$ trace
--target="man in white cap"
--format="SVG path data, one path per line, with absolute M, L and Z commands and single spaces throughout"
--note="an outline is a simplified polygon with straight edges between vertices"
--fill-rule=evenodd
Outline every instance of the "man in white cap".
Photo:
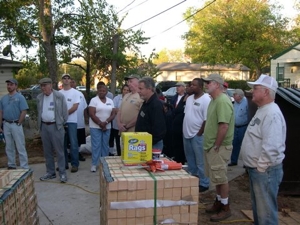
M 71 87 L 71 78 L 69 74 L 63 74 L 62 77 L 63 89 L 58 92 L 61 92 L 65 97 L 67 102 L 68 114 L 68 119 L 66 123 L 66 131 L 64 147 L 65 154 L 66 168 L 68 168 L 68 160 L 67 143 L 68 138 L 70 142 L 71 167 L 72 165 L 71 172 L 74 173 L 78 171 L 79 163 L 79 153 L 78 149 L 77 130 L 77 111 L 80 101 L 80 96 L 76 90 Z
M 267 75 L 262 74 L 256 82 L 248 82 L 248 85 L 253 89 L 252 100 L 258 107 L 256 113 L 248 125 L 242 144 L 241 153 L 244 165 L 249 173 L 251 197 L 254 221 L 254 224 L 278 224 L 278 217 L 277 196 L 280 184 L 282 180 L 283 176 L 282 162 L 285 156 L 286 125 L 285 120 L 279 107 L 274 101 L 278 85 L 275 79 Z
M 209 175 L 211 183 L 215 185 L 217 194 L 216 199 L 212 207 L 206 208 L 206 213 L 210 213 L 215 214 L 210 217 L 210 221 L 217 222 L 221 221 L 231 216 L 231 211 L 229 205 L 229 186 L 227 174 L 227 167 L 231 154 L 234 129 L 234 117 L 233 106 L 230 100 L 223 92 L 224 79 L 218 74 L 210 74 L 207 78 L 203 78 L 207 92 L 210 94 L 212 99 L 208 107 L 206 124 L 204 131 L 204 146 L 206 162 L 206 171 Z

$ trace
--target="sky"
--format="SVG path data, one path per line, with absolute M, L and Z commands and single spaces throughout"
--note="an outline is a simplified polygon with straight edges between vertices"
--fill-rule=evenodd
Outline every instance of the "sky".
M 116 7 L 119 17 L 123 17 L 128 10 L 128 13 L 122 25 L 122 29 L 127 29 L 159 13 L 179 3 L 179 5 L 144 23 L 133 28 L 134 29 L 141 29 L 145 32 L 144 36 L 151 37 L 148 44 L 141 47 L 142 54 L 148 56 L 154 48 L 158 52 L 163 49 L 184 49 L 184 42 L 180 37 L 189 30 L 185 21 L 175 27 L 165 32 L 164 31 L 183 20 L 183 15 L 189 6 L 199 8 L 204 6 L 205 0 L 132 0 L 107 0 L 108 4 L 114 5 Z M 295 15 L 295 11 L 293 8 L 293 3 L 297 0 L 271 0 L 271 2 L 277 2 L 284 7 L 283 14 L 291 17 Z

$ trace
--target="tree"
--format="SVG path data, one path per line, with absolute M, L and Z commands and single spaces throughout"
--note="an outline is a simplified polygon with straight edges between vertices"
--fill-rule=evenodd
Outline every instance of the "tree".
M 154 63 L 158 65 L 159 64 L 166 62 L 185 62 L 189 61 L 189 58 L 184 54 L 183 50 L 179 49 L 171 50 L 164 48 L 158 54 L 158 58 L 154 60 Z
M 56 48 L 58 44 L 64 44 L 64 37 L 61 29 L 64 23 L 72 13 L 73 0 L 62 0 L 58 1 L 44 0 L 16 0 L 14 1 L 4 0 L 0 2 L 0 24 L 1 36 L 0 42 L 9 40 L 14 45 L 21 45 L 22 47 L 29 48 L 37 44 L 39 46 L 43 48 L 45 56 L 47 60 L 48 72 L 54 83 L 57 83 L 57 79 L 58 65 Z
M 188 20 L 190 29 L 184 36 L 186 43 L 185 52 L 191 56 L 193 62 L 205 62 L 213 65 L 218 63 L 225 64 L 232 64 L 241 63 L 251 68 L 257 75 L 261 74 L 261 69 L 269 64 L 269 60 L 272 55 L 281 51 L 291 44 L 291 40 L 287 38 L 289 33 L 286 28 L 288 23 L 288 19 L 282 17 L 278 12 L 278 7 L 273 5 L 269 5 L 268 1 L 254 0 L 234 1 L 220 0 L 199 12 Z M 189 9 L 184 16 L 188 17 L 195 13 L 197 9 Z

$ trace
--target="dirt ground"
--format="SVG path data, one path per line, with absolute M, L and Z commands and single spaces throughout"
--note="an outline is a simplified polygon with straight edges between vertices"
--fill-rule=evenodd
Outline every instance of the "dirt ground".
M 230 193 L 229 198 L 232 216 L 222 223 L 241 225 L 252 224 L 252 223 L 240 210 L 251 210 L 251 206 L 250 197 L 248 176 L 246 173 L 236 178 L 230 182 Z M 26 138 L 26 147 L 29 159 L 29 164 L 43 163 L 45 161 L 43 155 L 42 145 L 41 140 L 38 133 L 35 129 L 29 129 L 25 128 L 24 131 Z M 198 224 L 218 224 L 220 223 L 210 222 L 209 215 L 205 213 L 205 207 L 210 205 L 213 203 L 215 196 L 215 191 L 207 191 L 199 195 L 199 211 Z M 283 209 L 287 209 L 293 212 L 296 212 L 300 214 L 300 197 L 290 196 L 278 196 L 278 204 L 280 213 Z M 0 146 L 0 168 L 7 168 L 7 160 L 5 152 L 5 146 L 1 141 Z

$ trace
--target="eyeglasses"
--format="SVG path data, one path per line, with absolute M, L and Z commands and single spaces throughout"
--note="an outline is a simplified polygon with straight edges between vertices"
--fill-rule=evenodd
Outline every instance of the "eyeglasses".
M 61 78 L 63 79 L 70 79 L 70 77 L 66 77 L 68 76 Z

